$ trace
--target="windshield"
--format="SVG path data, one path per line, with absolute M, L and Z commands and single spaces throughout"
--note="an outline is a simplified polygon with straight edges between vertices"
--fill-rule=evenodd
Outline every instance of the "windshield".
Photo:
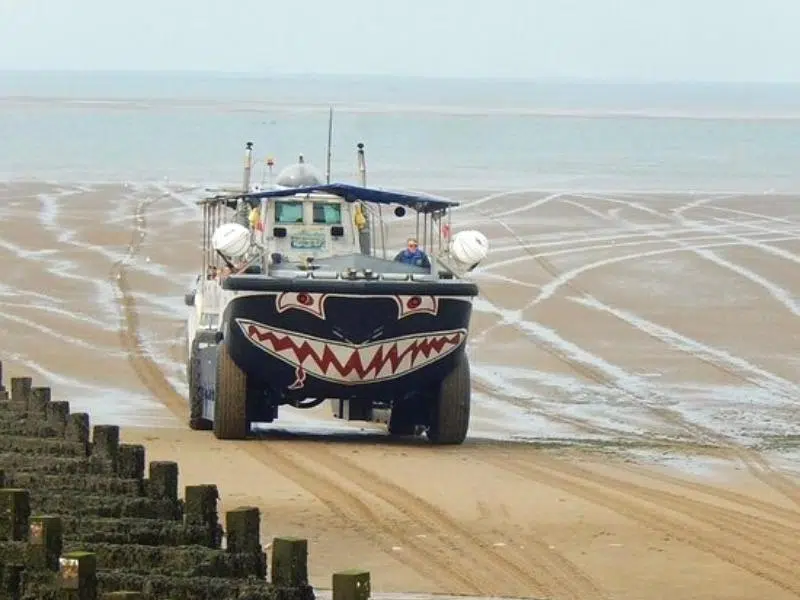
M 303 203 L 300 201 L 280 201 L 275 203 L 275 222 L 278 223 L 284 224 L 303 223 Z
M 333 225 L 337 225 L 341 224 L 341 204 L 336 203 L 318 202 L 313 203 L 313 222 L 316 224 Z

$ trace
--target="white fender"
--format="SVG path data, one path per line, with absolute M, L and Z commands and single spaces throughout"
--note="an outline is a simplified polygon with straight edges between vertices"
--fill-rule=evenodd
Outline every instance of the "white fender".
M 456 233 L 453 237 L 450 244 L 450 251 L 452 258 L 469 270 L 473 268 L 487 257 L 489 249 L 489 243 L 487 237 L 481 232 L 474 230 L 466 230 Z
M 238 223 L 231 222 L 222 225 L 215 230 L 212 236 L 211 242 L 213 248 L 229 258 L 241 256 L 246 253 L 251 244 L 251 235 L 249 229 Z

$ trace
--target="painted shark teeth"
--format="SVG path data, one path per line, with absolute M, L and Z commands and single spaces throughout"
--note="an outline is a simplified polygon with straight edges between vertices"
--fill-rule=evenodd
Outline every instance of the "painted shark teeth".
M 246 319 L 237 319 L 237 324 L 252 343 L 274 357 L 317 378 L 341 384 L 365 384 L 394 379 L 419 369 L 434 362 L 451 353 L 465 341 L 468 332 L 463 329 L 427 333 L 419 336 L 406 336 L 356 345 L 346 344 L 338 341 L 326 340 L 268 326 Z

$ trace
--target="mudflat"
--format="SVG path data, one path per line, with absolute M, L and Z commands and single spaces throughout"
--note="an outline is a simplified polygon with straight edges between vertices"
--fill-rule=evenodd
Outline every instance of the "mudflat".
M 5 273 L 0 283 L 1 354 L 8 376 L 28 374 L 98 422 L 123 424 L 123 441 L 147 444 L 149 460 L 172 459 L 181 464 L 181 484 L 218 483 L 224 510 L 245 504 L 261 507 L 263 536 L 297 535 L 309 538 L 312 584 L 327 588 L 333 570 L 358 566 L 372 570 L 374 591 L 569 598 L 795 598 L 800 596 L 800 377 L 800 278 L 800 210 L 797 197 L 771 195 L 441 192 L 465 203 L 453 216 L 457 228 L 479 228 L 491 238 L 490 258 L 474 273 L 483 293 L 475 303 L 469 349 L 473 371 L 473 422 L 468 442 L 456 448 L 431 448 L 421 441 L 389 441 L 379 426 L 332 421 L 326 405 L 304 412 L 285 409 L 276 425 L 251 442 L 221 442 L 186 427 L 184 293 L 197 271 L 200 235 L 197 190 L 159 185 L 79 185 L 18 182 L 0 186 L 0 254 Z M 399 245 L 412 229 L 402 221 L 391 222 L 392 244 Z

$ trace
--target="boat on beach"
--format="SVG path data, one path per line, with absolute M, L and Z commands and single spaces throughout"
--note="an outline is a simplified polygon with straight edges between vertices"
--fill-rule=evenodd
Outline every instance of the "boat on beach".
M 186 295 L 191 429 L 211 429 L 219 439 L 245 439 L 251 432 L 251 424 L 276 421 L 281 405 L 304 409 L 329 401 L 336 419 L 386 423 L 391 436 L 426 435 L 432 444 L 460 444 L 465 440 L 469 425 L 471 400 L 470 369 L 466 349 L 473 300 L 480 290 L 468 275 L 488 254 L 488 239 L 476 230 L 453 232 L 450 212 L 459 203 L 438 197 L 367 187 L 364 144 L 357 144 L 360 183 L 330 183 L 330 167 L 324 178 L 302 158 L 282 170 L 272 182 L 255 190 L 251 183 L 253 144 L 247 143 L 242 191 L 212 195 L 200 201 L 204 222 L 200 268 L 194 289 Z M 389 224 L 411 234 L 401 240 L 389 236 Z

